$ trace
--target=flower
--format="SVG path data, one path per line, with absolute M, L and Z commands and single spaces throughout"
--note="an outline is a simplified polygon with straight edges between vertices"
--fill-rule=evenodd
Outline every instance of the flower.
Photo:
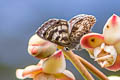
M 89 53 L 91 57 L 95 59 L 95 61 L 97 61 L 100 66 L 107 69 L 112 71 L 116 71 L 120 70 L 120 17 L 114 14 L 108 19 L 108 20 L 103 29 L 103 34 L 94 33 L 90 33 L 83 36 L 81 39 L 80 43 L 82 47 L 86 49 Z
M 31 65 L 27 67 L 24 69 L 17 69 L 16 71 L 16 75 L 18 79 L 33 78 L 33 80 L 75 80 L 75 79 L 74 75 L 69 71 L 64 69 L 66 69 L 66 64 L 64 56 L 61 50 L 56 52 L 54 54 L 48 58 L 40 60 L 40 62 L 36 65 Z
M 28 46 L 28 53 L 36 58 L 41 59 L 42 59 L 46 58 L 50 56 L 56 51 L 57 47 L 58 46 L 48 41 L 42 39 L 38 36 L 36 34 L 32 36 L 29 41 Z
M 109 76 L 108 79 L 111 80 L 120 80 L 120 76 Z

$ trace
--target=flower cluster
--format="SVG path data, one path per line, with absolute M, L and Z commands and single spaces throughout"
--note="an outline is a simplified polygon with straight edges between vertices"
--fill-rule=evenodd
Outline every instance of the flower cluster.
M 16 75 L 18 79 L 33 78 L 33 80 L 75 80 L 75 78 L 73 74 L 70 71 L 66 70 L 66 63 L 64 55 L 70 60 L 78 70 L 78 71 L 82 73 L 85 78 L 89 80 L 94 80 L 94 79 L 89 73 L 87 70 L 88 69 L 95 73 L 98 76 L 103 80 L 108 80 L 108 78 L 111 80 L 113 80 L 113 77 L 107 77 L 101 72 L 97 69 L 91 64 L 79 56 L 75 55 L 70 49 L 70 51 L 60 50 L 57 51 L 57 48 L 60 49 L 64 48 L 61 46 L 57 46 L 57 45 L 50 42 L 42 39 L 38 36 L 35 33 L 30 39 L 28 45 L 28 53 L 34 57 L 40 59 L 40 61 L 38 64 L 34 65 L 27 66 L 25 69 L 17 69 L 16 71 Z M 108 20 L 103 29 L 103 34 L 95 33 L 90 33 L 86 34 L 81 38 L 80 43 L 82 47 L 86 49 L 89 53 L 91 58 L 95 59 L 102 68 L 105 68 L 112 71 L 116 71 L 120 70 L 120 34 L 119 36 L 120 28 L 120 17 L 114 14 L 108 19 Z M 116 78 L 116 80 L 118 79 L 120 78 Z M 64 51 L 64 54 L 63 53 Z
M 55 44 L 51 43 L 40 38 L 35 34 L 36 35 L 33 35 L 29 41 L 28 47 L 28 51 L 30 54 L 31 55 L 39 59 L 41 59 L 39 63 L 35 65 L 32 65 L 28 66 L 24 69 L 17 69 L 16 71 L 16 75 L 18 79 L 33 78 L 33 80 L 75 80 L 75 77 L 74 76 L 70 71 L 66 70 L 66 64 L 65 60 L 64 55 L 61 50 L 57 51 L 56 50 L 57 48 Z
M 108 20 L 103 29 L 103 34 L 94 33 L 90 33 L 83 36 L 80 42 L 83 48 L 85 48 L 89 53 L 91 57 L 95 59 L 95 61 L 97 61 L 100 66 L 107 69 L 112 71 L 116 71 L 120 70 L 120 17 L 114 14 L 108 19 Z

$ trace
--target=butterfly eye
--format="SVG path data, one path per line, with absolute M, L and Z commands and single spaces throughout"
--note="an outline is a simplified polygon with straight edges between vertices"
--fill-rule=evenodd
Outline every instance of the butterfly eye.
M 65 52 L 66 51 L 67 51 L 71 50 L 67 47 L 64 47 Z

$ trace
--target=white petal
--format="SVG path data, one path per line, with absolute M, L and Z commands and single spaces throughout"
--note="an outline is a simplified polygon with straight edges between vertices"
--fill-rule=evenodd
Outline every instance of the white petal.
M 65 75 L 73 80 L 75 80 L 75 76 L 72 74 L 73 73 L 68 70 L 66 70 L 63 72 L 64 74 Z
M 37 65 L 29 65 L 31 66 L 27 66 L 24 70 L 22 75 L 25 77 L 26 76 L 30 76 L 30 78 L 34 77 L 35 75 L 42 72 L 42 67 Z
M 100 66 L 104 68 L 108 63 L 107 61 L 106 61 L 102 62 L 104 63 L 99 63 L 102 65 Z
M 111 76 L 107 78 L 110 80 L 120 80 L 120 76 Z
M 105 43 L 102 43 L 101 45 L 101 49 L 104 49 L 105 45 Z
M 106 58 L 109 58 L 113 56 L 111 55 L 106 55 L 108 56 L 99 57 L 101 58 L 96 58 L 95 61 L 102 60 L 106 60 Z
M 54 75 L 47 74 L 43 73 L 39 73 L 41 74 L 36 75 L 33 80 L 56 80 Z
M 104 51 L 109 52 L 107 53 L 111 53 L 109 54 L 113 56 L 113 61 L 114 59 L 113 64 L 116 60 L 117 54 L 116 49 L 112 46 L 105 46 Z
M 99 47 L 98 47 L 94 49 L 94 55 L 95 59 L 96 59 L 98 55 L 101 51 L 102 49 Z
M 108 19 L 108 20 L 104 27 L 103 32 L 104 38 L 106 43 L 109 44 L 113 44 L 119 40 L 120 40 L 120 17 L 114 14 Z
M 56 78 L 56 80 L 75 80 L 75 78 L 73 74 L 69 71 L 68 70 L 64 70 L 64 72 L 60 73 L 58 73 L 54 74 Z
M 37 44 L 44 42 L 46 41 L 42 39 L 36 34 L 32 36 L 29 41 L 28 45 Z
M 19 79 L 24 79 L 28 77 L 23 77 L 23 73 L 24 69 L 17 69 L 16 72 L 16 77 Z
M 66 61 L 65 63 L 64 53 L 63 55 L 62 51 L 60 51 L 56 52 L 53 56 L 50 57 L 44 62 L 42 68 L 43 66 L 43 70 L 44 72 L 52 74 L 53 73 L 60 73 L 64 71 L 66 67 Z

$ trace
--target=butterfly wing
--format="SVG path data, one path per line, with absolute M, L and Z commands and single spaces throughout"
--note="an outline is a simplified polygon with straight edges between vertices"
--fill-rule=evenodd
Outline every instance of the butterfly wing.
M 41 28 L 40 26 L 36 32 L 38 36 L 44 39 L 54 43 L 61 46 L 65 46 L 64 47 L 70 44 L 69 35 L 68 29 L 69 25 L 68 27 L 68 22 L 66 20 L 60 19 L 51 19 L 49 20 L 42 25 L 41 24 Z
M 80 41 L 80 39 L 83 35 L 88 33 L 88 31 L 89 33 L 92 27 L 95 23 L 96 21 L 95 17 L 91 15 L 81 14 L 82 15 L 78 15 L 74 17 L 69 21 L 70 25 L 70 30 L 71 28 L 70 32 L 71 30 L 70 34 L 69 39 L 70 37 L 71 42 L 75 43 L 79 43 Z
M 77 49 L 80 49 L 81 48 L 79 43 L 82 36 L 85 34 L 89 33 L 92 27 L 95 23 L 96 22 L 96 18 L 93 16 L 91 15 L 82 14 L 78 15 L 74 17 L 69 21 L 70 25 L 70 29 L 71 33 L 70 31 L 70 37 L 69 35 L 70 40 L 73 44 L 77 46 Z

